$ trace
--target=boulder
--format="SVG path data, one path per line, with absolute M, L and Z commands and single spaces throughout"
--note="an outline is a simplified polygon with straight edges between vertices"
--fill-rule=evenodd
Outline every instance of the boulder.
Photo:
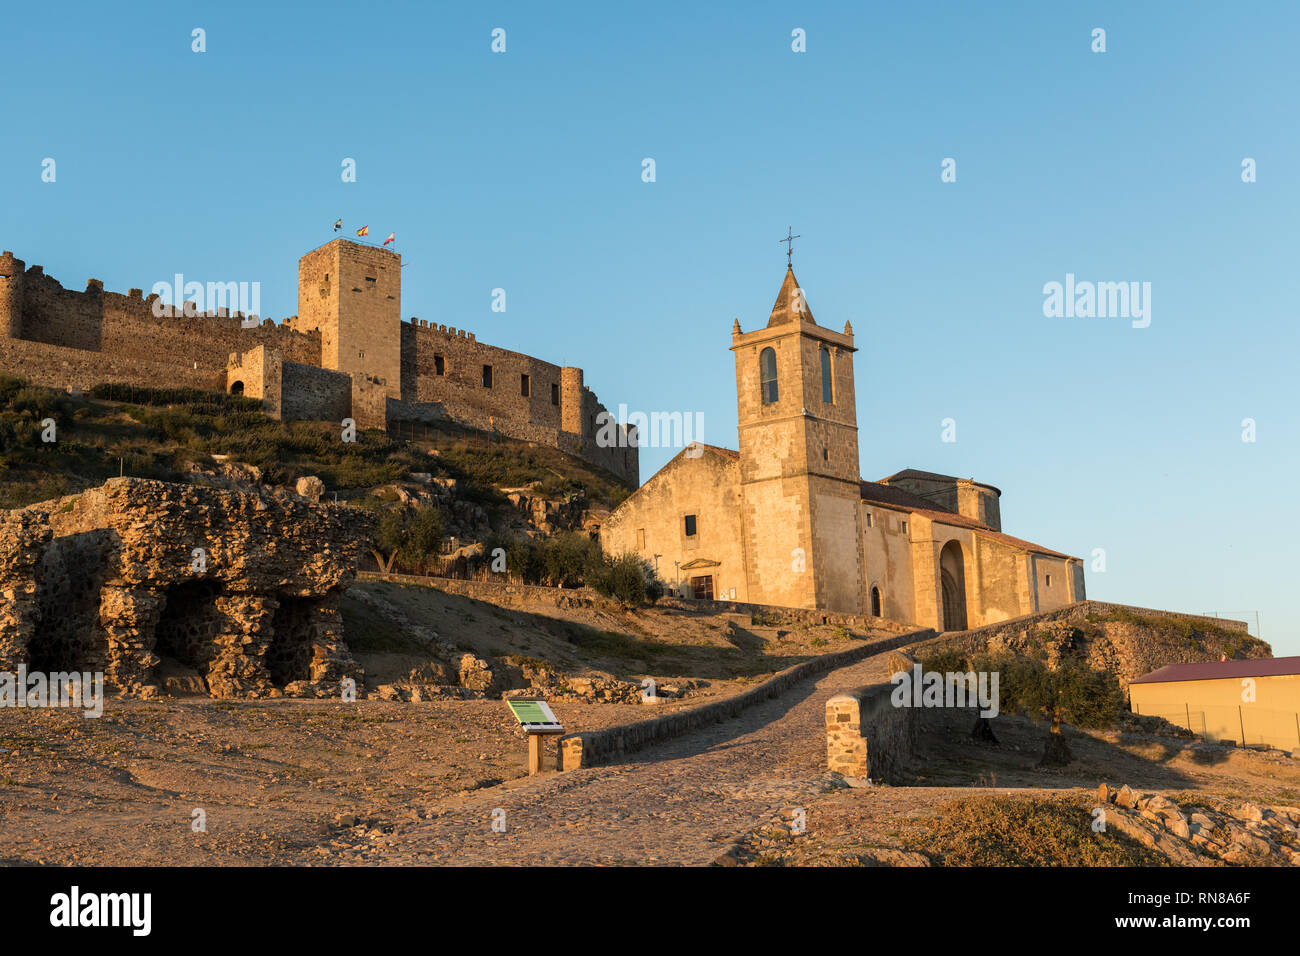
M 312 502 L 318 502 L 326 490 L 322 480 L 315 476 L 304 476 L 297 479 L 295 483 L 295 490 L 298 495 Z

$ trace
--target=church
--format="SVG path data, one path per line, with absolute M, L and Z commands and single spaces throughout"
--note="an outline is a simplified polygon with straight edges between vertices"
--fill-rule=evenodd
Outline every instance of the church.
M 738 408 L 738 450 L 695 444 L 684 449 L 618 507 L 601 528 L 601 542 L 607 553 L 637 552 L 685 596 L 873 616 L 946 631 L 961 630 L 1067 605 L 1085 599 L 1082 560 L 1006 534 L 1001 530 L 1000 491 L 990 484 L 908 468 L 874 482 L 860 476 L 851 324 L 840 333 L 817 324 L 790 265 L 766 326 L 745 334 L 736 320 L 732 329 Z

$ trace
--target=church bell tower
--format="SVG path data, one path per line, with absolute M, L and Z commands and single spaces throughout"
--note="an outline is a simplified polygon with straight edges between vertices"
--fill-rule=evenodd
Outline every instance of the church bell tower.
M 741 490 L 749 598 L 752 602 L 862 613 L 864 585 L 859 503 L 861 498 L 853 367 L 853 333 L 848 322 L 842 334 L 819 326 L 789 265 L 766 327 L 744 334 L 737 319 L 732 332 L 738 402 Z

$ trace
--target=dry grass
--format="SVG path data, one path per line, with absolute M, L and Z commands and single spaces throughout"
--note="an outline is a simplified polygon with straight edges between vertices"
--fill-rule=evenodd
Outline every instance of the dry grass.
M 982 795 L 950 801 L 941 807 L 938 816 L 923 825 L 918 844 L 908 848 L 926 853 L 936 864 L 947 866 L 1168 866 L 1166 857 L 1117 832 L 1093 833 L 1091 807 L 1086 799 L 1072 795 L 1056 795 L 1042 798 L 993 795 Z

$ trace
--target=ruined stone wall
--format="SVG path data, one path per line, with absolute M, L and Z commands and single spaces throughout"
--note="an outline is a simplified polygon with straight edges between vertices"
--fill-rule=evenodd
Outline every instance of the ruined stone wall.
M 42 555 L 51 538 L 50 528 L 41 516 L 18 512 L 0 512 L 0 670 L 11 671 L 27 660 L 29 645 L 35 636 L 40 614 L 40 598 L 37 573 Z
M 336 695 L 344 678 L 362 678 L 344 643 L 337 599 L 352 580 L 373 519 L 356 509 L 312 503 L 294 494 L 245 493 L 121 477 L 83 494 L 0 515 L 0 615 L 0 666 L 27 665 L 52 670 L 103 670 L 107 684 L 130 696 L 152 696 L 159 691 L 157 668 L 164 655 L 198 672 L 213 697 Z

